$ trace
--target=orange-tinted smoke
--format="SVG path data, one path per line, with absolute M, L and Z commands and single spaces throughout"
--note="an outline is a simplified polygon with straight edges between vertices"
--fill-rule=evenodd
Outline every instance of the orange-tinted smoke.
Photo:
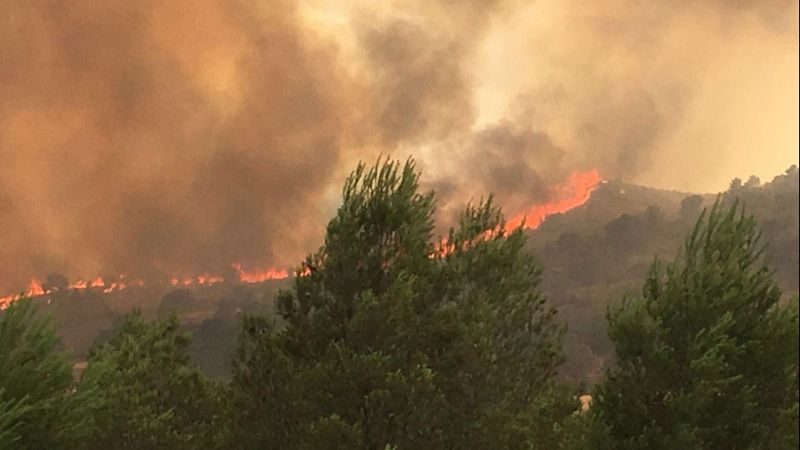
M 14 261 L 0 268 L 0 288 L 10 290 L 46 273 L 125 273 L 150 279 L 178 273 L 215 273 L 228 269 L 231 262 L 241 261 L 250 266 L 283 265 L 299 259 L 323 231 L 326 217 L 321 201 L 338 164 L 350 114 L 349 85 L 336 61 L 335 45 L 319 38 L 298 19 L 295 1 L 212 0 L 67 2 L 57 3 L 35 0 L 4 2 L 0 22 L 0 204 L 0 261 Z
M 179 275 L 224 273 L 237 260 L 245 267 L 286 267 L 319 242 L 344 174 L 357 159 L 372 159 L 376 153 L 411 154 L 424 161 L 425 178 L 437 192 L 439 224 L 449 224 L 466 201 L 493 193 L 507 211 L 523 210 L 532 202 L 547 202 L 549 189 L 576 168 L 597 167 L 605 176 L 682 189 L 707 188 L 748 170 L 783 170 L 783 157 L 797 148 L 797 0 L 699 0 L 683 4 L 662 0 L 640 3 L 618 0 L 603 2 L 402 0 L 394 2 L 243 0 L 51 2 L 34 0 L 5 2 L 0 17 L 0 255 L 0 289 L 10 291 L 48 273 L 83 274 L 127 274 L 148 280 Z M 347 36 L 340 43 L 307 22 L 307 9 L 330 9 L 328 23 L 341 23 L 332 35 Z M 104 290 L 127 282 L 104 279 Z M 542 212 L 528 211 L 528 223 L 534 223 Z M 335 14 L 345 4 L 355 13 Z

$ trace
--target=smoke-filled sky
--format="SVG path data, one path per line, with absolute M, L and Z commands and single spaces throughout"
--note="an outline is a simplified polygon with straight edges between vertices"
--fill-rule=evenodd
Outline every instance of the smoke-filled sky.
M 769 179 L 798 161 L 798 2 L 794 0 L 595 1 L 539 0 L 406 0 L 391 2 L 362 2 L 339 0 L 120 0 L 57 2 L 38 0 L 4 0 L 0 9 L 0 272 L 0 293 L 53 271 L 84 277 L 121 273 L 186 275 L 219 270 L 236 261 L 250 266 L 291 265 L 320 243 L 325 223 L 334 212 L 343 178 L 360 158 L 373 161 L 381 154 L 419 159 L 426 183 L 440 194 L 442 221 L 466 201 L 493 191 L 511 213 L 547 198 L 548 188 L 573 171 L 597 168 L 604 177 L 681 190 L 719 191 L 732 179 L 753 174 Z

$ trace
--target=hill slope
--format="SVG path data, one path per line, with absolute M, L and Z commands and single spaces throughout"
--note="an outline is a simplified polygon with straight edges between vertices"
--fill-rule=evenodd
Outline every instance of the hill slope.
M 698 195 L 643 187 L 611 180 L 600 186 L 585 205 L 563 214 L 549 217 L 538 229 L 529 232 L 529 250 L 536 254 L 544 270 L 542 289 L 556 304 L 568 326 L 566 340 L 567 362 L 562 369 L 562 375 L 571 381 L 595 380 L 613 354 L 606 335 L 605 311 L 608 305 L 628 294 L 636 294 L 654 257 L 668 260 L 674 257 L 703 207 L 714 201 L 716 195 Z M 235 348 L 241 314 L 248 312 L 272 313 L 272 302 L 278 289 L 289 287 L 290 279 L 249 285 L 239 283 L 175 288 L 166 285 L 132 289 L 107 295 L 92 290 L 59 292 L 36 299 L 44 313 L 52 313 L 60 326 L 61 341 L 73 354 L 76 361 L 83 359 L 93 341 L 111 334 L 125 314 L 135 308 L 141 309 L 146 316 L 165 314 L 173 308 L 179 313 L 185 326 L 195 334 L 192 349 L 194 360 L 211 376 L 226 377 L 230 358 Z M 788 296 L 798 294 L 798 170 L 795 166 L 763 186 L 751 180 L 744 184 L 735 179 L 725 198 L 739 197 L 758 219 L 769 247 L 767 254 L 780 286 Z
M 611 351 L 606 332 L 604 315 L 608 305 L 628 294 L 636 295 L 653 259 L 671 260 L 682 246 L 685 235 L 693 226 L 703 207 L 712 203 L 717 196 L 689 194 L 645 188 L 612 181 L 601 186 L 585 206 L 547 220 L 539 229 L 531 231 L 529 245 L 543 266 L 543 289 L 558 306 L 568 325 L 567 347 L 569 359 L 562 372 L 570 379 L 595 379 L 604 363 L 610 359 Z M 763 231 L 767 260 L 786 296 L 797 296 L 798 289 L 798 172 L 795 166 L 769 183 L 761 185 L 754 178 L 743 185 L 738 179 L 733 181 L 729 190 L 722 195 L 727 202 L 739 197 L 750 213 L 756 216 Z

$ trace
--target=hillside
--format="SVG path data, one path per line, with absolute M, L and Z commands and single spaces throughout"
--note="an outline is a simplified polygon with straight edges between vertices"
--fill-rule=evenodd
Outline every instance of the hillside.
M 529 232 L 529 247 L 544 268 L 542 289 L 557 305 L 568 327 L 566 339 L 567 362 L 562 369 L 562 376 L 570 381 L 595 380 L 611 356 L 604 318 L 607 306 L 628 294 L 636 294 L 655 255 L 667 260 L 673 257 L 703 207 L 714 201 L 715 195 L 698 195 L 643 187 L 612 180 L 601 185 L 586 204 L 567 213 L 549 217 L 538 229 Z M 289 286 L 289 279 L 252 284 L 222 284 L 178 289 L 167 285 L 134 288 L 105 295 L 93 290 L 57 292 L 37 299 L 43 313 L 52 313 L 58 323 L 63 345 L 72 352 L 74 361 L 83 360 L 93 341 L 108 335 L 121 321 L 125 314 L 137 308 L 150 317 L 176 310 L 187 328 L 193 332 L 192 358 L 211 376 L 222 377 L 227 375 L 230 357 L 235 349 L 240 319 L 247 312 L 273 313 L 272 302 L 278 290 Z M 768 244 L 767 256 L 786 297 L 798 294 L 798 172 L 794 167 L 763 186 L 752 179 L 745 184 L 735 179 L 725 198 L 739 197 L 759 220 Z
M 714 202 L 716 195 L 698 195 L 656 190 L 617 182 L 603 184 L 587 204 L 568 213 L 551 218 L 538 229 L 530 233 L 529 245 L 543 266 L 543 289 L 555 302 L 568 325 L 567 346 L 568 360 L 562 371 L 566 377 L 574 380 L 597 379 L 603 364 L 612 357 L 604 319 L 607 306 L 627 295 L 636 295 L 647 272 L 656 255 L 662 260 L 670 261 L 682 245 L 684 237 L 694 224 L 703 207 Z M 724 197 L 727 202 L 738 197 L 758 220 L 766 243 L 766 258 L 787 298 L 798 295 L 798 170 L 793 167 L 763 186 L 753 177 L 746 184 L 734 179 Z

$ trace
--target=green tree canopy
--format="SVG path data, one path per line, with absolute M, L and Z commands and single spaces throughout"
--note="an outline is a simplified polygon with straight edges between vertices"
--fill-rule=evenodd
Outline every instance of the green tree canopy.
M 180 449 L 213 448 L 221 410 L 216 403 L 212 387 L 195 368 L 189 365 L 187 350 L 190 338 L 179 329 L 178 319 L 174 314 L 164 320 L 146 321 L 137 311 L 128 316 L 117 335 L 91 350 L 88 366 L 81 379 L 79 390 L 93 391 L 97 399 L 93 409 L 93 416 L 98 426 L 97 432 L 87 443 L 87 448 L 110 449 Z
M 627 299 L 609 313 L 609 334 L 616 347 L 617 367 L 609 371 L 597 390 L 593 412 L 603 432 L 595 432 L 595 447 L 625 449 L 772 449 L 798 448 L 798 318 L 796 306 L 787 308 L 779 303 L 781 294 L 762 258 L 763 248 L 755 220 L 745 214 L 738 201 L 726 208 L 718 201 L 708 213 L 701 216 L 678 258 L 663 270 L 655 263 L 639 297 Z
M 522 250 L 526 240 L 521 229 L 506 232 L 502 215 L 491 199 L 466 208 L 459 223 L 438 246 L 433 243 L 434 194 L 420 192 L 414 163 L 380 162 L 369 168 L 361 163 L 344 184 L 342 205 L 328 226 L 324 246 L 301 264 L 293 289 L 278 296 L 278 309 L 286 325 L 278 331 L 266 318 L 250 317 L 245 320 L 233 369 L 233 418 L 235 446 L 243 448 L 387 448 L 554 448 L 558 420 L 577 408 L 554 388 L 553 377 L 562 358 L 560 344 L 562 329 L 553 307 L 538 292 L 540 271 L 533 258 Z
M 87 403 L 84 398 L 70 392 L 72 381 L 71 368 L 64 354 L 58 351 L 58 340 L 51 319 L 38 315 L 31 299 L 21 299 L 14 302 L 4 311 L 0 312 L 0 448 L 70 448 L 75 446 L 91 432 L 92 422 L 82 409 Z

